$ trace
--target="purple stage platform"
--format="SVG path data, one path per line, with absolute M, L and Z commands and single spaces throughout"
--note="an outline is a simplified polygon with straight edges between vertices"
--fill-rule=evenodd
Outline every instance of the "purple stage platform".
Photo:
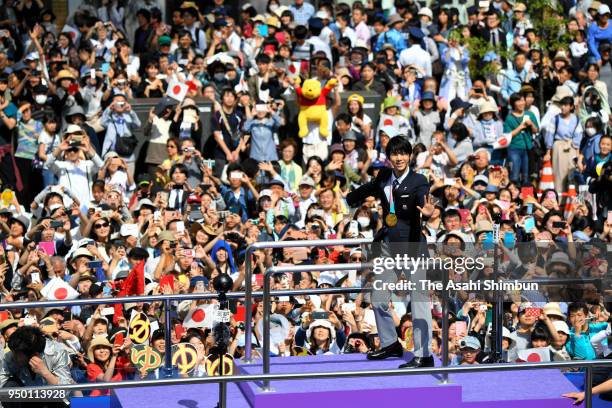
M 275 392 L 267 393 L 259 391 L 259 384 L 249 383 L 238 383 L 253 408 L 303 408 L 315 406 L 385 407 L 426 406 L 439 406 L 447 408 L 515 408 L 568 408 L 573 406 L 571 401 L 559 395 L 577 389 L 559 370 L 526 370 L 524 371 L 476 373 L 449 376 L 451 384 L 441 385 L 438 378 L 430 375 L 393 376 L 379 377 L 284 381 L 271 382 Z M 317 356 L 315 362 L 312 357 L 272 358 L 271 363 L 271 373 L 351 371 L 397 368 L 404 359 L 390 359 L 374 362 L 365 359 L 365 354 Z M 239 365 L 239 370 L 246 374 L 262 373 L 262 368 L 259 364 Z M 435 366 L 441 366 L 439 359 Z
M 227 403 L 228 408 L 282 408 L 343 407 L 405 407 L 409 405 L 417 407 L 436 406 L 448 408 L 569 408 L 573 406 L 571 400 L 560 397 L 562 393 L 574 391 L 576 387 L 559 371 L 546 369 L 505 372 L 493 372 L 450 375 L 451 384 L 439 385 L 439 378 L 429 375 L 421 375 L 309 380 L 272 381 L 273 392 L 260 392 L 260 383 L 250 383 L 228 384 Z M 195 408 L 213 408 L 217 405 L 218 384 L 193 385 L 123 389 L 116 389 L 110 405 L 114 408 L 172 408 L 176 407 Z M 353 371 L 377 369 L 393 369 L 402 363 L 403 359 L 391 359 L 375 362 L 367 361 L 363 354 L 278 358 L 271 358 L 271 373 Z M 261 361 L 247 365 L 238 363 L 237 374 L 262 374 Z

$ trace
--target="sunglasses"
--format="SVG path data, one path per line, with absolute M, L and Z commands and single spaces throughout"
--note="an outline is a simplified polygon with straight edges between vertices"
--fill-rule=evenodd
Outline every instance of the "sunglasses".
M 102 224 L 98 224 L 94 225 L 94 228 L 97 229 L 105 227 L 109 227 L 109 223 L 100 223 Z

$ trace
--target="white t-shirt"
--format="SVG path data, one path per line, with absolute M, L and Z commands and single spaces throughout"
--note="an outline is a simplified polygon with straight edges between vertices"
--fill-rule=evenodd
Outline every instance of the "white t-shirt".
M 363 124 L 365 125 L 369 125 L 373 124 L 371 119 L 368 115 L 364 113 L 362 120 Z M 363 132 L 361 128 L 355 124 L 355 120 L 356 116 L 355 116 L 351 125 L 351 128 L 353 131 L 362 133 Z M 364 136 L 368 137 L 371 135 L 365 135 Z
M 47 155 L 54 151 L 55 148 L 58 147 L 61 142 L 61 136 L 56 134 L 55 137 L 53 135 L 49 135 L 46 130 L 43 129 L 40 134 L 39 139 L 39 143 L 45 145 L 45 149 L 47 153 Z M 46 162 L 43 168 L 48 169 Z

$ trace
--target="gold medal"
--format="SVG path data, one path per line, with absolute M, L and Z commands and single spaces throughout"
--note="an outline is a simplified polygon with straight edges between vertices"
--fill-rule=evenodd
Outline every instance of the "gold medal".
M 388 227 L 393 227 L 396 225 L 397 225 L 398 220 L 397 216 L 393 213 L 389 213 L 385 218 L 385 221 Z

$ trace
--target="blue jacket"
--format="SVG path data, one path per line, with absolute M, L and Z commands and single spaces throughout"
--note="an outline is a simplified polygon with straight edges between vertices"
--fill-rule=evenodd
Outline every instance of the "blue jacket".
M 404 36 L 401 32 L 395 29 L 392 29 L 380 34 L 377 41 L 374 52 L 377 52 L 381 50 L 383 45 L 387 43 L 391 44 L 395 48 L 398 56 L 403 49 L 407 48 Z
M 574 332 L 574 328 L 571 327 L 569 339 L 566 345 L 566 349 L 571 357 L 578 360 L 593 360 L 597 358 L 594 347 L 591 344 L 590 339 L 592 335 L 597 333 L 602 330 L 606 329 L 608 324 L 606 321 L 602 323 L 590 323 L 588 326 L 588 333 L 581 333 L 580 336 L 576 336 Z
M 598 49 L 600 43 L 605 42 L 612 42 L 612 23 L 609 23 L 607 28 L 603 29 L 598 26 L 596 22 L 593 22 L 588 28 L 588 32 L 587 34 L 589 50 L 596 60 L 597 61 L 601 60 L 601 56 Z

